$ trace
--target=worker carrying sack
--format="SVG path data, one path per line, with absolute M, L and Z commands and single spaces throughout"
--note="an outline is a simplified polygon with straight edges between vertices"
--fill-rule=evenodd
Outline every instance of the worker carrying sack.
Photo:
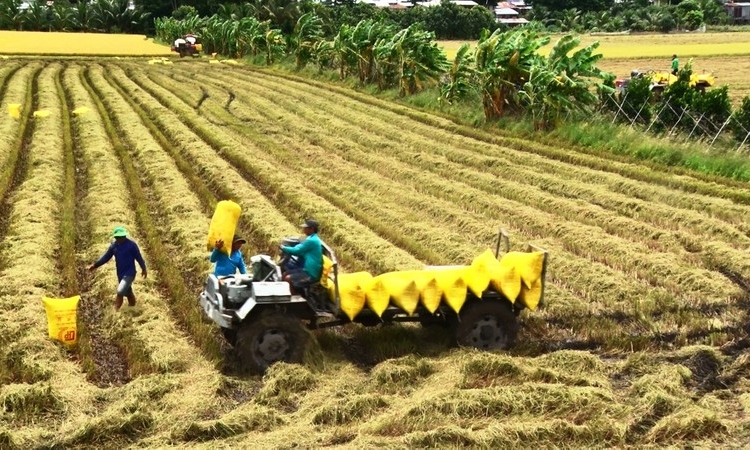
M 50 338 L 61 342 L 67 347 L 71 349 L 75 347 L 78 341 L 77 324 L 77 306 L 81 296 L 75 296 L 68 298 L 61 299 L 55 298 L 43 298 L 48 324 L 48 333 Z

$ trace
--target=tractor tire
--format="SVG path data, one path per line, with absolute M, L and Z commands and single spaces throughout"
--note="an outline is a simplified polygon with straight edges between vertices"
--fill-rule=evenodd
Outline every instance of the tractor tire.
M 464 306 L 459 315 L 460 319 L 456 327 L 456 339 L 459 346 L 471 347 L 483 350 L 504 350 L 512 347 L 515 343 L 518 331 L 518 324 L 515 316 L 510 306 L 505 301 L 485 299 L 474 301 Z
M 274 363 L 280 361 L 292 363 L 301 363 L 303 359 L 309 341 L 310 335 L 300 320 L 277 311 L 270 310 L 262 312 L 253 319 L 243 322 L 238 332 L 235 346 L 241 372 L 263 373 Z
M 222 334 L 226 340 L 230 345 L 235 346 L 237 341 L 237 334 L 238 334 L 237 330 L 221 327 L 221 330 Z

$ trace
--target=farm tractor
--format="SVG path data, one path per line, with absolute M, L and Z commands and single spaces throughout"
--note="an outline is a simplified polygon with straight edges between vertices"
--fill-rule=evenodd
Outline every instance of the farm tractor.
M 500 230 L 494 255 L 489 249 L 480 257 L 492 264 L 493 270 L 503 272 L 505 289 L 490 280 L 491 275 L 474 263 L 470 266 L 427 266 L 421 271 L 392 272 L 374 277 L 364 272 L 353 274 L 339 274 L 337 257 L 331 247 L 323 242 L 324 274 L 320 281 L 296 295 L 291 293 L 289 284 L 283 281 L 282 275 L 291 264 L 298 264 L 294 257 L 282 252 L 278 260 L 264 254 L 251 256 L 252 273 L 219 278 L 209 274 L 199 301 L 205 315 L 218 325 L 227 341 L 234 347 L 242 370 L 262 373 L 276 361 L 301 362 L 310 338 L 309 330 L 339 326 L 354 322 L 366 326 L 399 322 L 418 322 L 425 326 L 440 324 L 454 334 L 457 345 L 489 350 L 506 349 L 514 344 L 518 330 L 517 317 L 524 308 L 534 309 L 543 305 L 543 292 L 548 260 L 548 251 L 529 243 L 523 252 L 509 252 L 510 240 L 505 230 Z M 391 293 L 385 293 L 385 304 L 381 308 L 369 300 L 377 293 L 381 278 L 392 287 Z M 505 270 L 499 266 L 504 261 L 511 261 L 510 255 L 518 257 L 517 261 L 531 257 L 535 262 L 533 270 L 506 264 Z M 361 286 L 353 286 L 352 281 L 363 274 L 367 276 Z M 294 245 L 301 241 L 296 238 L 284 238 L 282 245 Z M 535 274 L 533 284 L 522 278 L 524 271 Z M 414 281 L 403 281 L 410 277 L 418 280 L 420 292 L 416 293 Z M 425 301 L 428 292 L 437 293 L 429 304 Z M 504 253 L 500 259 L 500 243 L 504 243 Z M 402 280 L 396 293 L 394 281 Z M 534 301 L 522 301 L 524 293 Z M 411 306 L 404 296 L 413 298 Z M 434 280 L 449 279 L 441 284 Z M 430 291 L 430 285 L 438 290 Z
M 171 51 L 179 54 L 181 58 L 187 56 L 195 57 L 200 55 L 202 48 L 202 44 L 200 38 L 192 34 L 188 34 L 183 37 L 176 39 L 171 47 Z
M 676 82 L 678 77 L 670 72 L 664 71 L 660 72 L 652 70 L 644 71 L 632 70 L 629 78 L 616 80 L 615 84 L 618 94 L 622 97 L 626 93 L 628 85 L 632 79 L 639 78 L 648 78 L 650 81 L 650 89 L 652 93 L 656 97 L 660 96 L 668 86 Z M 705 90 L 715 84 L 715 78 L 711 73 L 698 74 L 692 73 L 689 85 L 700 92 L 705 92 Z

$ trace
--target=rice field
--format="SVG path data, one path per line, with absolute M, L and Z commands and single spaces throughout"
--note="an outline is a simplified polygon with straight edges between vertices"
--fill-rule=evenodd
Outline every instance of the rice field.
M 750 440 L 750 361 L 747 356 L 750 295 L 750 189 L 745 184 L 668 171 L 458 125 L 448 120 L 344 88 L 287 75 L 197 60 L 161 66 L 144 60 L 9 59 L 0 68 L 0 328 L 0 448 L 287 448 L 540 447 L 659 446 L 744 447 Z M 518 347 L 504 353 L 485 353 L 450 347 L 445 330 L 407 325 L 367 328 L 357 325 L 313 333 L 317 339 L 303 365 L 276 364 L 264 377 L 238 377 L 233 354 L 214 325 L 204 320 L 197 299 L 209 265 L 203 242 L 217 200 L 232 199 L 243 207 L 239 233 L 248 239 L 247 254 L 276 253 L 280 238 L 297 233 L 299 220 L 312 215 L 322 223 L 321 237 L 336 249 L 344 270 L 378 273 L 433 264 L 465 264 L 493 244 L 499 226 L 511 231 L 514 249 L 529 241 L 551 252 L 545 310 L 522 313 Z M 138 306 L 115 312 L 111 307 L 115 278 L 112 263 L 91 274 L 83 269 L 105 251 L 113 226 L 125 225 L 140 245 L 149 266 L 149 279 L 137 279 Z M 72 353 L 48 339 L 42 298 L 79 294 L 80 344 Z M 11 103 L 23 104 L 18 120 L 6 113 Z
M 0 55 L 76 55 L 80 56 L 91 55 L 126 56 L 167 56 L 171 53 L 169 47 L 155 42 L 144 35 L 85 33 L 10 31 L 0 30 Z

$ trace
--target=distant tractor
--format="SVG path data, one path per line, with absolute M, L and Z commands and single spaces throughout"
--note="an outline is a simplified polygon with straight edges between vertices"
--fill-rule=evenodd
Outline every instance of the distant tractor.
M 543 305 L 543 292 L 548 260 L 548 251 L 530 244 L 521 252 L 509 252 L 509 238 L 501 229 L 495 253 L 488 251 L 476 259 L 490 262 L 480 268 L 474 263 L 470 266 L 428 266 L 421 270 L 390 272 L 371 279 L 371 286 L 379 283 L 379 279 L 401 282 L 397 295 L 395 289 L 385 294 L 385 303 L 379 311 L 368 301 L 365 305 L 365 293 L 343 280 L 359 274 L 339 274 L 335 253 L 323 242 L 324 256 L 329 262 L 329 274 L 298 295 L 293 295 L 288 284 L 281 279 L 287 264 L 295 264 L 291 256 L 283 253 L 278 262 L 267 255 L 252 256 L 252 273 L 219 278 L 210 274 L 200 297 L 200 305 L 206 315 L 219 326 L 227 341 L 235 347 L 242 370 L 262 372 L 276 361 L 301 362 L 309 339 L 308 329 L 328 328 L 354 322 L 367 326 L 396 322 L 419 322 L 423 325 L 442 324 L 453 333 L 457 344 L 487 350 L 506 349 L 514 344 L 518 330 L 516 317 L 524 308 L 532 310 Z M 430 307 L 423 299 L 430 285 L 437 290 Z M 462 277 L 476 281 L 486 275 L 486 279 L 472 290 Z M 358 295 L 360 303 L 356 312 L 351 312 L 351 300 Z M 411 309 L 400 295 L 409 292 L 412 297 Z M 501 241 L 505 241 L 505 254 L 498 260 Z M 283 244 L 290 245 L 300 241 L 295 238 L 285 238 Z M 417 283 L 421 291 L 416 294 L 410 283 Z M 491 276 L 501 279 L 503 284 L 488 281 Z M 442 287 L 432 279 L 449 280 Z M 365 287 L 369 297 L 372 287 Z
M 644 71 L 636 70 L 631 71 L 629 78 L 616 80 L 615 85 L 619 95 L 622 97 L 626 94 L 628 86 L 632 79 L 639 78 L 648 78 L 650 81 L 650 90 L 657 98 L 662 94 L 667 87 L 677 81 L 678 77 L 669 72 L 665 71 L 658 72 L 653 70 Z M 692 73 L 690 81 L 690 86 L 702 93 L 709 87 L 715 85 L 715 77 L 711 74 L 698 74 Z
M 189 56 L 193 57 L 198 56 L 202 50 L 202 44 L 199 37 L 192 34 L 188 34 L 183 37 L 176 39 L 170 50 L 176 52 L 182 57 Z

